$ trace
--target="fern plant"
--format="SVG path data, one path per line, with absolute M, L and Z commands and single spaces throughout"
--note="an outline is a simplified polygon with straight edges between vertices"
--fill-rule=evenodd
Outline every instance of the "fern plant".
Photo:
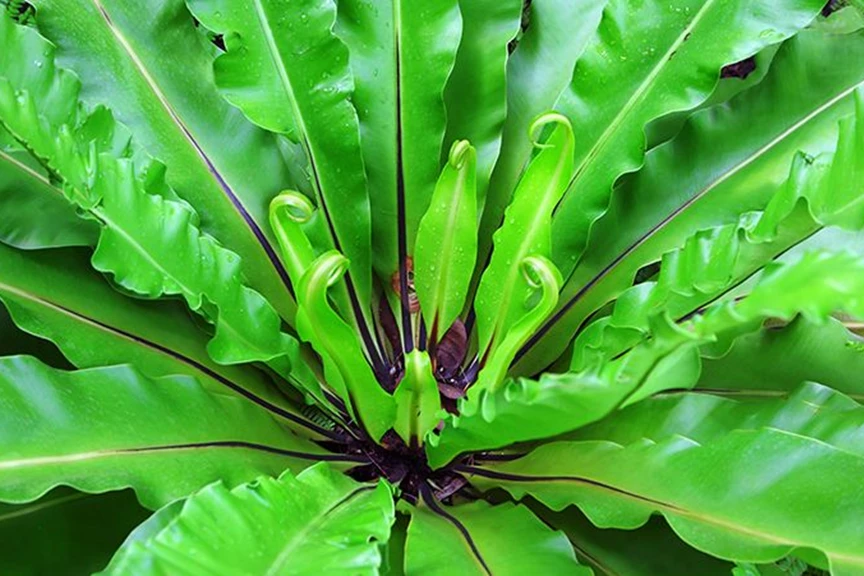
M 41 0 L 5 1 L 0 24 L 0 320 L 0 564 L 4 573 L 209 574 L 539 574 L 680 575 L 864 574 L 864 384 L 864 342 L 855 333 L 864 314 L 864 20 L 857 4 L 819 0 L 424 0 Z

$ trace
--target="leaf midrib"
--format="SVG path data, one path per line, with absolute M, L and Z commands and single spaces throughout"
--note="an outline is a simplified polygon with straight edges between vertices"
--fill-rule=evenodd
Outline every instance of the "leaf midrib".
M 296 456 L 284 453 L 292 451 L 267 445 L 243 441 L 228 441 L 222 440 L 193 444 L 171 445 L 159 445 L 144 447 L 134 447 L 105 450 L 94 450 L 61 455 L 34 457 L 0 461 L 0 472 L 28 468 L 58 464 L 68 464 L 91 461 L 109 458 L 132 457 L 139 455 L 150 455 L 163 452 L 177 452 L 205 450 L 250 450 L 287 458 Z

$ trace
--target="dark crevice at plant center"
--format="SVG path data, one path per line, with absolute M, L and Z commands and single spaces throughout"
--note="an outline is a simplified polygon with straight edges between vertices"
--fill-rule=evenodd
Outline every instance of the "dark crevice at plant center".
M 346 473 L 356 480 L 366 482 L 383 478 L 399 488 L 399 498 L 413 504 L 417 504 L 423 486 L 427 487 L 438 501 L 446 502 L 457 493 L 464 497 L 473 498 L 467 481 L 464 476 L 454 470 L 461 465 L 470 465 L 474 459 L 470 456 L 458 459 L 449 465 L 434 471 L 428 464 L 425 450 L 421 447 L 409 447 L 395 432 L 391 431 L 384 436 L 379 444 L 364 436 L 356 438 L 347 435 L 345 443 L 321 442 L 320 445 L 336 453 L 365 459 L 368 461 L 349 469 Z

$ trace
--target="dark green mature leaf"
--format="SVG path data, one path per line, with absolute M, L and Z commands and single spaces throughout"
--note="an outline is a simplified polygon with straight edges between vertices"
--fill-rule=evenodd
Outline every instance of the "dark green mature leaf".
M 261 372 L 249 366 L 223 366 L 212 361 L 206 353 L 207 336 L 190 321 L 179 304 L 149 302 L 127 298 L 109 287 L 100 276 L 89 269 L 83 254 L 67 251 L 31 253 L 19 251 L 0 245 L 0 298 L 21 328 L 55 343 L 69 360 L 78 368 L 91 368 L 130 362 L 143 373 L 151 377 L 185 374 L 196 378 L 210 391 L 227 394 L 233 391 L 252 400 L 273 413 L 300 423 L 294 409 Z M 67 286 L 74 289 L 58 291 L 57 286 Z
M 47 574 L 65 574 L 76 575 L 91 574 L 105 566 L 114 551 L 136 524 L 146 518 L 147 511 L 138 504 L 132 491 L 114 492 L 100 495 L 86 494 L 67 489 L 56 489 L 37 501 L 22 505 L 0 505 L 0 537 L 4 543 L 0 561 L 0 571 L 18 576 L 41 576 Z
M 560 355 L 577 329 L 591 314 L 630 286 L 639 268 L 660 258 L 663 253 L 682 245 L 694 231 L 736 221 L 743 212 L 762 209 L 788 177 L 791 160 L 800 149 L 813 156 L 833 148 L 837 140 L 837 120 L 853 112 L 855 90 L 864 83 L 864 71 L 859 64 L 864 58 L 864 33 L 840 37 L 807 30 L 782 45 L 765 80 L 725 105 L 697 113 L 676 138 L 647 154 L 645 168 L 621 186 L 613 196 L 611 207 L 594 228 L 592 243 L 563 292 L 558 310 L 525 350 L 526 356 L 515 370 L 521 374 L 536 373 Z M 830 59 L 832 66 L 823 65 Z
M 383 481 L 376 486 L 359 484 L 322 464 L 306 470 L 295 477 L 286 471 L 278 480 L 265 477 L 230 490 L 221 483 L 208 486 L 188 499 L 182 510 L 169 525 L 146 541 L 132 542 L 125 555 L 108 573 L 113 574 L 138 574 L 149 572 L 182 575 L 198 575 L 319 574 L 376 575 L 382 559 L 379 546 L 387 542 L 395 514 L 391 491 Z M 215 517 L 220 519 L 218 530 L 212 530 Z
M 607 210 L 613 182 L 622 174 L 640 168 L 645 150 L 644 125 L 666 113 L 695 107 L 708 97 L 715 86 L 722 66 L 742 59 L 791 36 L 812 21 L 824 4 L 821 0 L 739 0 L 735 2 L 719 2 L 715 0 L 688 0 L 672 4 L 655 0 L 636 5 L 626 0 L 612 0 L 606 9 L 595 38 L 578 63 L 570 87 L 555 106 L 581 128 L 576 150 L 576 165 L 568 193 L 557 208 L 553 226 L 553 259 L 567 279 L 585 250 L 593 222 Z M 665 24 L 661 28 L 654 24 L 659 20 Z
M 132 486 L 143 505 L 154 508 L 219 479 L 233 486 L 262 474 L 277 474 L 289 467 L 298 471 L 313 461 L 327 459 L 321 449 L 278 425 L 266 412 L 245 400 L 210 394 L 189 377 L 169 377 L 152 380 L 127 367 L 96 369 L 70 373 L 49 369 L 31 357 L 0 358 L 0 442 L 5 447 L 0 459 L 0 501 L 23 502 L 34 500 L 59 483 L 89 492 L 99 492 Z
M 764 429 L 732 432 L 704 445 L 680 436 L 657 443 L 646 440 L 625 447 L 607 442 L 561 442 L 545 445 L 520 460 L 476 470 L 472 481 L 487 487 L 502 487 L 518 499 L 528 493 L 557 511 L 573 503 L 580 507 L 597 527 L 635 528 L 645 523 L 654 511 L 664 515 L 678 535 L 692 546 L 727 559 L 741 559 L 753 562 L 773 562 L 800 547 L 817 549 L 824 553 L 837 576 L 859 574 L 864 563 L 861 545 L 864 529 L 859 521 L 864 501 L 857 478 L 864 472 L 862 457 L 828 444 L 783 431 Z
M 128 139 L 104 108 L 85 116 L 77 101 L 78 83 L 73 75 L 54 66 L 52 46 L 31 29 L 16 26 L 4 18 L 0 22 L 0 43 L 9 50 L 10 57 L 0 61 L 0 120 L 16 138 L 25 143 L 51 172 L 63 179 L 66 198 L 100 224 L 101 233 L 92 264 L 99 270 L 111 273 L 119 285 L 145 296 L 182 295 L 190 307 L 210 318 L 217 328 L 207 350 L 220 363 L 280 360 L 283 373 L 290 368 L 286 356 L 296 352 L 296 342 L 281 331 L 281 319 L 262 296 L 244 285 L 238 257 L 198 229 L 197 215 L 188 205 L 151 192 L 164 191 L 160 166 L 146 159 L 132 160 Z M 30 68 L 33 57 L 41 65 Z
M 572 544 L 580 561 L 594 570 L 595 576 L 730 576 L 732 565 L 702 553 L 686 545 L 678 537 L 661 518 L 653 518 L 637 530 L 598 529 L 574 507 L 555 513 L 539 506 L 532 506 L 533 510 L 548 524 L 565 532 Z
M 536 117 L 553 107 L 572 78 L 574 66 L 596 29 L 607 0 L 531 0 L 528 27 L 507 63 L 507 117 L 504 123 L 500 156 L 492 174 L 479 234 L 480 249 L 478 263 L 484 266 L 492 244 L 492 234 L 500 225 L 505 209 L 509 204 L 520 175 L 528 162 L 534 149 L 527 128 Z
M 421 574 L 433 576 L 454 574 L 516 576 L 527 574 L 568 574 L 587 576 L 591 574 L 590 570 L 579 565 L 565 536 L 548 528 L 525 507 L 507 503 L 493 506 L 482 501 L 451 507 L 437 505 L 412 509 L 405 554 L 405 570 L 407 574 Z
M 291 321 L 295 310 L 287 274 L 275 251 L 275 242 L 267 226 L 267 207 L 271 198 L 290 183 L 288 173 L 273 137 L 248 123 L 240 113 L 223 100 L 213 83 L 211 52 L 194 28 L 183 0 L 104 0 L 81 2 L 77 0 L 36 0 L 39 28 L 56 46 L 59 65 L 74 70 L 82 83 L 82 99 L 89 104 L 107 105 L 134 134 L 136 141 L 167 166 L 168 184 L 201 213 L 204 229 L 241 256 L 243 273 L 254 288 L 265 295 L 284 319 Z
M 24 151 L 15 147 L 4 145 L 4 140 L 11 139 L 0 127 L 0 213 L 4 214 L 0 222 L 0 241 L 22 249 L 34 249 L 67 246 L 94 246 L 98 237 L 98 228 L 95 223 L 81 220 L 63 196 L 60 188 L 52 185 L 41 166 Z
M 441 166 L 442 150 L 446 121 L 444 101 L 444 88 L 455 62 L 462 26 L 457 0 L 425 0 L 421 2 L 398 0 L 367 1 L 363 0 L 339 0 L 338 33 L 350 49 L 350 62 L 356 81 L 356 89 L 353 99 L 360 118 L 364 160 L 368 171 L 370 197 L 372 209 L 373 263 L 378 274 L 387 281 L 404 262 L 399 262 L 399 257 L 413 254 L 417 227 L 429 204 Z
M 460 415 L 452 417 L 439 436 L 430 436 L 429 461 L 432 466 L 441 466 L 460 453 L 471 450 L 499 448 L 518 442 L 553 437 L 596 421 L 613 411 L 665 390 L 694 387 L 700 372 L 699 346 L 724 338 L 731 338 L 756 329 L 763 320 L 770 317 L 789 319 L 800 313 L 811 319 L 825 318 L 833 311 L 843 307 L 857 317 L 864 313 L 860 295 L 864 287 L 864 264 L 859 257 L 848 253 L 834 254 L 812 253 L 795 263 L 773 267 L 746 298 L 737 302 L 724 302 L 710 308 L 703 314 L 680 326 L 658 317 L 652 325 L 651 337 L 617 358 L 613 353 L 593 355 L 579 372 L 567 374 L 546 374 L 538 380 L 519 379 L 509 382 L 498 390 L 480 390 L 460 402 Z
M 507 114 L 507 80 L 508 45 L 519 33 L 523 4 L 523 0 L 460 0 L 459 6 L 463 22 L 461 39 L 453 68 L 444 93 L 447 116 L 444 151 L 459 140 L 467 140 L 477 149 L 477 196 L 482 207 L 493 168 L 497 161 L 501 145 L 502 131 Z
M 225 35 L 227 52 L 214 62 L 216 81 L 229 101 L 241 108 L 252 120 L 272 130 L 294 135 L 302 144 L 310 163 L 313 187 L 334 247 L 351 260 L 348 289 L 356 287 L 359 303 L 370 299 L 370 215 L 357 116 L 350 100 L 353 88 L 347 47 L 331 32 L 337 15 L 335 3 L 315 0 L 189 0 L 188 4 L 197 18 L 210 30 Z

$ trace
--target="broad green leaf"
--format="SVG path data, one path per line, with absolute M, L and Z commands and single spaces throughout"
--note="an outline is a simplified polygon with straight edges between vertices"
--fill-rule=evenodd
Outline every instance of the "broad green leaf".
M 428 453 L 430 465 L 437 467 L 445 464 L 462 452 L 499 448 L 518 442 L 553 437 L 594 422 L 616 409 L 627 406 L 664 390 L 695 387 L 701 369 L 698 348 L 722 337 L 728 339 L 756 329 L 764 319 L 774 317 L 789 320 L 799 313 L 810 319 L 822 319 L 842 307 L 857 317 L 864 312 L 859 294 L 864 286 L 864 261 L 851 253 L 829 254 L 810 253 L 795 264 L 775 265 L 747 297 L 737 302 L 721 302 L 680 326 L 658 317 L 651 325 L 651 337 L 624 354 L 595 354 L 579 372 L 559 375 L 547 373 L 538 380 L 519 379 L 510 381 L 498 390 L 485 390 L 460 401 L 460 415 L 452 417 L 438 436 L 430 435 Z
M 480 246 L 478 262 L 484 266 L 492 246 L 493 233 L 500 225 L 505 209 L 510 202 L 522 171 L 529 162 L 534 148 L 531 136 L 526 129 L 536 117 L 554 106 L 572 78 L 574 67 L 596 29 L 607 0 L 533 0 L 528 9 L 528 27 L 507 63 L 507 115 L 503 129 L 500 155 L 492 173 L 481 224 L 479 238 Z
M 701 231 L 687 240 L 682 249 L 664 253 L 657 282 L 645 282 L 627 290 L 619 296 L 609 317 L 595 322 L 581 332 L 575 342 L 571 370 L 578 371 L 597 354 L 612 359 L 648 333 L 651 317 L 662 313 L 677 319 L 689 314 L 708 302 L 715 301 L 776 256 L 783 254 L 824 227 L 834 225 L 856 230 L 864 228 L 864 206 L 861 202 L 864 178 L 856 166 L 864 164 L 864 91 L 856 97 L 856 115 L 841 120 L 836 153 L 813 160 L 799 154 L 793 162 L 789 180 L 779 189 L 763 212 L 745 214 L 734 224 Z
M 549 125 L 555 126 L 546 142 L 534 141 L 540 150 L 524 174 L 505 213 L 504 224 L 494 233 L 494 250 L 480 282 L 475 301 L 477 321 L 479 355 L 482 362 L 506 336 L 509 330 L 526 312 L 526 303 L 533 289 L 522 277 L 522 262 L 529 256 L 549 258 L 551 250 L 551 223 L 553 209 L 563 194 L 573 167 L 572 156 L 574 144 L 573 130 L 569 121 L 558 113 L 548 113 L 538 117 L 531 127 L 532 138 L 537 137 L 540 130 Z
M 569 191 L 556 210 L 553 226 L 553 260 L 568 279 L 586 246 L 592 225 L 607 209 L 613 183 L 620 175 L 637 169 L 642 165 L 645 151 L 644 127 L 651 121 L 667 113 L 695 107 L 707 98 L 716 85 L 721 67 L 756 53 L 765 47 L 790 37 L 812 21 L 824 4 L 819 0 L 739 0 L 732 2 L 713 0 L 689 0 L 673 3 L 652 0 L 635 6 L 628 0 L 612 0 L 607 6 L 595 37 L 579 61 L 570 84 L 555 107 L 580 128 L 575 153 L 575 172 L 569 183 Z
M 587 576 L 592 572 L 577 563 L 572 548 L 563 534 L 549 529 L 525 507 L 507 503 L 493 506 L 483 501 L 449 507 L 436 504 L 412 509 L 405 554 L 405 573 L 442 576 L 451 574 L 517 576 L 528 574 L 568 574 Z
M 0 225 L 0 241 L 22 249 L 36 249 L 69 246 L 94 246 L 98 237 L 98 228 L 94 222 L 84 221 L 77 217 L 74 209 L 63 197 L 61 189 L 52 185 L 44 171 L 25 151 L 2 145 L 4 137 L 0 133 L 0 211 L 3 215 Z
M 864 533 L 860 520 L 864 504 L 856 479 L 864 472 L 862 456 L 785 431 L 765 429 L 732 432 L 704 445 L 680 436 L 657 443 L 646 440 L 625 447 L 610 442 L 561 442 L 545 445 L 519 460 L 474 470 L 472 481 L 484 487 L 502 487 L 518 499 L 529 494 L 557 511 L 571 504 L 577 505 L 597 527 L 635 528 L 644 524 L 654 511 L 663 514 L 680 537 L 696 548 L 723 558 L 760 562 L 772 562 L 800 548 L 818 549 L 828 558 L 833 574 L 840 576 L 859 574 L 864 566 L 864 552 L 860 546 Z
M 532 508 L 547 524 L 564 532 L 569 538 L 580 561 L 594 570 L 595 576 L 665 576 L 729 576 L 732 568 L 730 564 L 699 552 L 683 543 L 662 519 L 654 518 L 637 530 L 598 529 L 573 506 L 555 514 L 538 506 Z
M 140 506 L 131 491 L 115 492 L 100 495 L 88 494 L 58 488 L 33 503 L 19 505 L 0 505 L 0 536 L 5 544 L 0 559 L 0 571 L 18 576 L 38 576 L 46 574 L 91 574 L 104 567 L 127 533 L 146 517 L 147 511 Z
M 506 76 L 510 42 L 514 40 L 520 29 L 523 0 L 460 0 L 459 6 L 463 22 L 461 39 L 452 72 L 448 80 L 444 94 L 447 116 L 447 126 L 444 141 L 444 151 L 459 140 L 467 140 L 477 149 L 477 196 L 482 207 L 490 177 L 499 155 L 503 128 L 507 114 L 507 95 Z
M 817 381 L 864 402 L 864 387 L 860 375 L 864 369 L 864 355 L 860 338 L 849 332 L 839 321 L 833 320 L 826 323 L 816 323 L 800 318 L 781 329 L 765 329 L 742 337 L 735 341 L 728 353 L 717 359 L 704 358 L 702 372 L 697 387 L 713 394 L 734 397 L 784 397 L 790 389 L 805 380 Z
M 454 65 L 462 28 L 458 0 L 425 0 L 421 2 L 401 0 L 384 0 L 373 2 L 362 0 L 339 0 L 337 33 L 348 46 L 356 87 L 353 99 L 360 119 L 363 155 L 368 174 L 372 213 L 373 263 L 378 274 L 387 282 L 404 262 L 400 262 L 400 236 L 404 246 L 402 257 L 412 255 L 419 222 L 427 209 L 440 171 L 446 122 L 444 98 L 445 85 Z
M 350 292 L 356 288 L 358 302 L 368 302 L 371 291 L 370 260 L 370 209 L 362 155 L 358 119 L 350 99 L 353 87 L 347 47 L 331 32 L 337 15 L 333 1 L 305 0 L 188 0 L 188 6 L 205 27 L 225 37 L 227 53 L 217 58 L 214 67 L 216 81 L 229 101 L 241 108 L 252 120 L 272 130 L 294 135 L 301 143 L 308 159 L 318 206 L 327 223 L 333 246 L 349 258 L 351 266 L 347 279 Z
M 0 442 L 5 447 L 0 460 L 0 501 L 19 503 L 32 501 L 60 483 L 88 492 L 100 492 L 132 486 L 143 504 L 153 509 L 219 479 L 232 487 L 262 474 L 277 474 L 289 467 L 297 471 L 317 460 L 327 459 L 319 447 L 294 435 L 257 406 L 240 399 L 211 394 L 189 377 L 150 379 L 127 367 L 95 369 L 69 373 L 48 368 L 29 357 L 0 358 Z
M 559 309 L 523 351 L 524 358 L 514 370 L 520 374 L 537 373 L 559 356 L 573 335 L 590 315 L 630 286 L 639 268 L 660 259 L 663 253 L 682 245 L 695 231 L 733 222 L 749 210 L 762 210 L 788 177 L 790 164 L 799 149 L 813 156 L 833 149 L 837 141 L 837 120 L 853 112 L 855 90 L 864 83 L 864 69 L 859 65 L 864 57 L 864 34 L 836 36 L 806 30 L 782 45 L 765 80 L 727 104 L 695 114 L 676 138 L 648 153 L 645 167 L 615 191 L 609 211 L 595 225 L 590 247 L 562 292 Z M 827 58 L 834 59 L 831 68 L 823 65 Z
M 239 258 L 199 229 L 197 214 L 186 204 L 152 192 L 165 189 L 159 165 L 138 157 L 138 164 L 129 157 L 130 145 L 107 111 L 101 108 L 86 116 L 77 106 L 78 82 L 71 73 L 54 67 L 51 45 L 31 29 L 16 26 L 4 18 L 0 22 L 0 43 L 26 59 L 41 58 L 42 65 L 27 73 L 18 70 L 24 58 L 0 61 L 0 121 L 18 139 L 24 143 L 55 176 L 63 179 L 66 197 L 100 225 L 100 237 L 92 263 L 98 270 L 111 273 L 115 281 L 126 289 L 151 298 L 166 295 L 181 295 L 192 309 L 204 314 L 217 325 L 207 351 L 220 363 L 280 360 L 283 373 L 290 367 L 286 356 L 297 350 L 293 338 L 281 332 L 281 319 L 262 296 L 244 285 Z M 61 96 L 64 107 L 52 105 Z
M 302 278 L 297 291 L 298 305 L 297 326 L 301 337 L 311 344 L 323 359 L 326 382 L 343 398 L 356 421 L 364 426 L 371 436 L 377 441 L 393 426 L 395 418 L 394 398 L 381 387 L 370 365 L 367 361 L 355 332 L 334 310 L 328 298 L 328 290 L 343 277 L 348 267 L 347 259 L 336 251 L 328 251 L 313 262 Z
M 782 430 L 826 443 L 851 453 L 864 455 L 864 408 L 851 398 L 822 385 L 810 382 L 790 388 L 783 397 L 747 398 L 740 401 L 703 392 L 668 392 L 635 404 L 610 415 L 598 422 L 569 434 L 567 440 L 601 440 L 626 446 L 647 439 L 658 443 L 681 435 L 703 445 L 721 438 L 732 430 L 757 430 L 763 428 Z
M 299 420 L 295 410 L 261 372 L 249 366 L 222 366 L 211 360 L 206 351 L 207 336 L 187 317 L 181 305 L 167 302 L 158 303 L 125 297 L 105 283 L 103 278 L 88 268 L 85 255 L 68 250 L 33 253 L 19 251 L 0 245 L 0 299 L 22 329 L 53 342 L 77 368 L 94 368 L 113 364 L 130 363 L 147 376 L 189 375 L 197 379 L 210 391 L 223 394 L 239 394 L 273 413 L 296 423 L 305 424 L 305 420 Z M 69 289 L 57 290 L 58 285 Z
M 75 0 L 36 0 L 39 29 L 56 45 L 59 65 L 74 70 L 82 83 L 82 98 L 86 103 L 107 105 L 130 128 L 140 144 L 168 167 L 167 183 L 200 212 L 204 229 L 241 256 L 243 274 L 289 322 L 294 318 L 294 304 L 287 274 L 274 249 L 276 244 L 267 227 L 267 207 L 270 199 L 288 184 L 288 172 L 272 136 L 250 124 L 223 99 L 214 85 L 210 50 L 194 27 L 183 0 L 105 0 L 82 2 Z
M 383 481 L 376 486 L 359 484 L 322 464 L 308 469 L 295 477 L 287 472 L 277 479 L 263 477 L 230 490 L 222 483 L 210 485 L 189 498 L 173 522 L 146 541 L 133 542 L 126 555 L 108 573 L 116 575 L 149 572 L 182 575 L 200 575 L 317 574 L 376 575 L 381 564 L 380 546 L 387 543 L 395 512 L 390 488 Z M 218 530 L 213 530 L 215 518 L 219 519 Z
M 405 372 L 392 398 L 396 404 L 396 414 L 393 428 L 408 446 L 420 446 L 429 431 L 435 428 L 440 421 L 441 401 L 437 384 L 428 353 L 414 350 L 405 355 Z
M 741 65 L 752 62 L 755 69 L 742 78 L 737 76 L 724 77 L 722 73 L 720 79 L 709 97 L 697 107 L 691 110 L 684 110 L 668 114 L 652 122 L 645 127 L 647 146 L 649 151 L 676 136 L 693 114 L 705 109 L 728 102 L 741 93 L 751 88 L 762 81 L 768 73 L 773 60 L 783 43 L 768 46 L 753 56 L 731 66 Z
M 447 332 L 464 307 L 477 253 L 477 195 L 476 150 L 465 140 L 454 143 L 447 161 L 436 186 L 429 209 L 420 222 L 417 235 L 414 258 L 414 283 L 423 316 L 429 331 L 429 339 L 433 344 Z

